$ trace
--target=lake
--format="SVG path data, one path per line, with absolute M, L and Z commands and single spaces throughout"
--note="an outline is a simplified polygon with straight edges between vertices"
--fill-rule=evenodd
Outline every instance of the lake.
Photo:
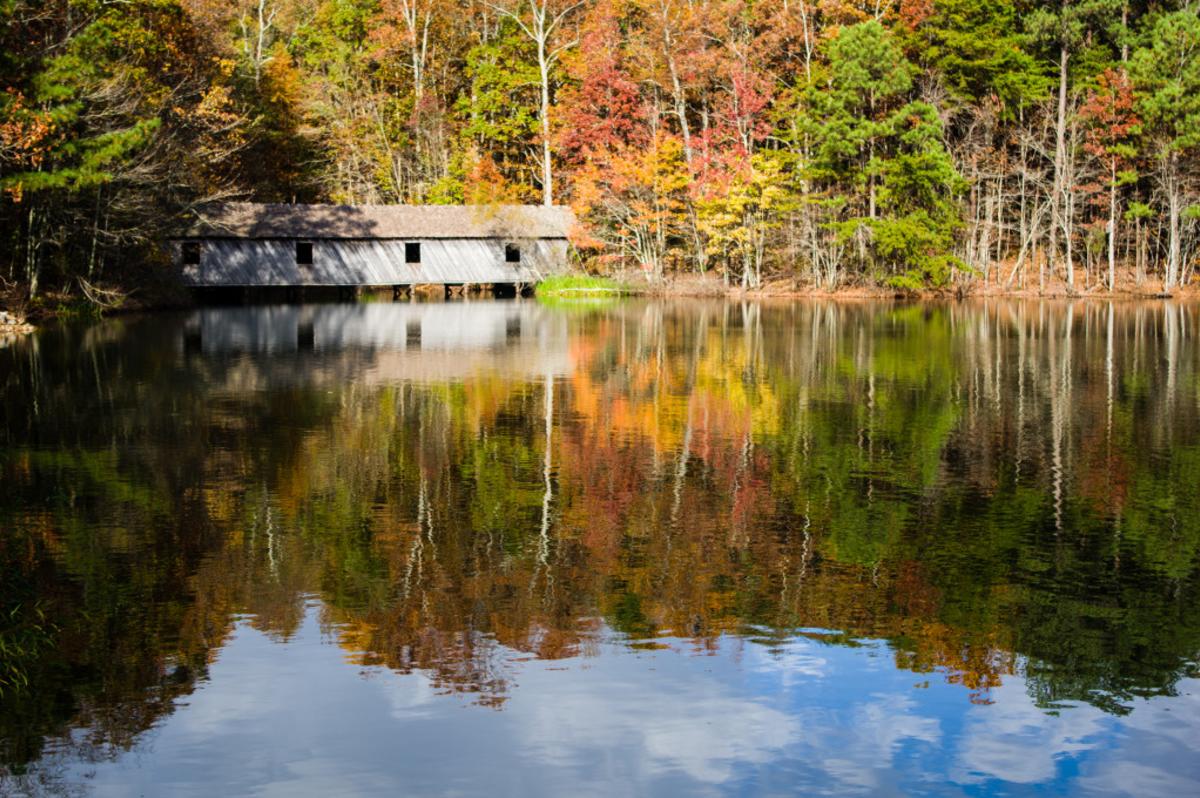
M 1200 795 L 1200 307 L 1168 303 L 860 303 L 584 302 L 550 306 L 524 301 L 215 307 L 45 329 L 0 351 L 0 795 L 510 795 L 1077 794 Z

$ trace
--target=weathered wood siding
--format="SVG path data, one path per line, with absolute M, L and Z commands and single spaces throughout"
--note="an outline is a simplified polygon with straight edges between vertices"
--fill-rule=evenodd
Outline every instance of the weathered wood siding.
M 528 239 L 512 241 L 493 239 L 421 239 L 421 264 L 405 264 L 405 244 L 415 240 L 313 240 L 313 265 L 297 265 L 295 239 L 235 239 L 209 238 L 201 241 L 200 265 L 182 265 L 182 241 L 174 244 L 176 262 L 181 264 L 184 282 L 194 286 L 349 286 L 487 283 L 532 283 L 567 266 L 567 243 L 565 239 Z M 522 252 L 520 264 L 505 263 L 505 244 L 516 243 Z

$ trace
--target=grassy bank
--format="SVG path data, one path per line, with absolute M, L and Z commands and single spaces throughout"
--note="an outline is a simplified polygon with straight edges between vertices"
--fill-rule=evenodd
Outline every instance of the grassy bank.
M 609 298 L 639 293 L 636 289 L 628 284 L 610 278 L 587 275 L 557 275 L 548 278 L 537 284 L 535 291 L 537 296 L 543 298 Z

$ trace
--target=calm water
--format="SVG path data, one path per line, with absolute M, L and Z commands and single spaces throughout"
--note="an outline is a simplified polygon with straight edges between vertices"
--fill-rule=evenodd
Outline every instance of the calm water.
M 634 303 L 566 310 L 525 303 L 339 305 L 218 309 L 49 330 L 0 350 L 0 793 L 127 795 L 391 795 L 1200 794 L 1200 307 L 1164 304 L 776 305 Z

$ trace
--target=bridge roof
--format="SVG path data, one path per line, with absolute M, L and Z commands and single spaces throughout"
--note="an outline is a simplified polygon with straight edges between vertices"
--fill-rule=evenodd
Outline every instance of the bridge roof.
M 196 220 L 185 234 L 187 238 L 308 239 L 375 239 L 566 238 L 575 218 L 568 207 L 526 205 L 461 206 L 272 204 L 231 202 L 207 205 L 198 210 Z

